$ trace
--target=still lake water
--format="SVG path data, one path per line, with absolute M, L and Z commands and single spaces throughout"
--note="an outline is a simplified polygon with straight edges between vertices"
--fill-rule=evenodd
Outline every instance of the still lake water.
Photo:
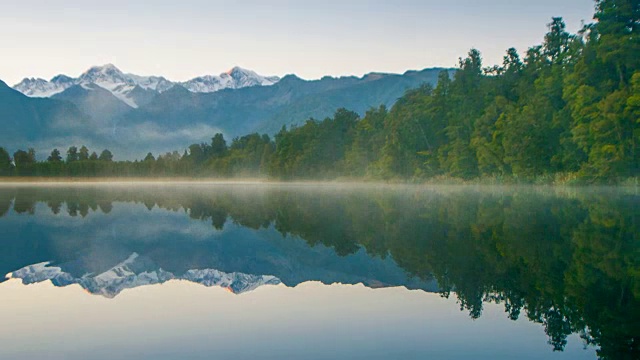
M 635 190 L 589 189 L 376 186 L 221 184 L 141 184 L 11 185 L 0 185 L 0 273 L 9 275 L 0 284 L 0 359 L 422 359 L 426 358 L 479 359 L 638 359 L 640 349 L 640 196 Z

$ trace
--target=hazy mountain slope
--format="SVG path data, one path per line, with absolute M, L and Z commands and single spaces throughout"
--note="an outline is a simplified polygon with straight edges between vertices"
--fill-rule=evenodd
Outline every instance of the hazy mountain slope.
M 132 109 L 127 105 L 117 98 L 109 91 L 97 85 L 91 83 L 82 85 L 75 85 L 67 89 L 60 93 L 53 95 L 51 99 L 65 100 L 74 104 L 82 111 L 93 119 L 96 126 L 112 126 L 111 121 Z
M 0 133 L 0 145 L 14 150 L 18 147 L 25 148 L 29 146 L 37 147 L 38 142 L 45 138 L 52 138 L 58 136 L 64 136 L 70 133 L 80 134 L 89 131 L 89 118 L 74 105 L 68 102 L 51 99 L 30 98 L 11 88 L 5 83 L 0 80 L 0 125 L 3 129 Z
M 326 77 L 316 81 L 306 81 L 291 75 L 285 77 L 274 85 L 266 87 L 250 87 L 234 90 L 226 90 L 205 94 L 196 94 L 177 87 L 159 95 L 147 105 L 125 115 L 120 123 L 128 125 L 149 122 L 163 127 L 167 130 L 175 130 L 190 124 L 205 124 L 220 129 L 229 137 L 233 137 L 256 131 L 274 133 L 283 125 L 289 125 L 303 122 L 310 117 L 321 118 L 331 115 L 336 109 L 343 107 L 363 113 L 368 109 L 383 104 L 390 106 L 408 89 L 417 87 L 424 83 L 434 84 L 441 69 L 428 69 L 418 72 L 411 72 L 401 75 L 379 74 L 370 74 L 362 78 L 351 77 L 335 78 Z
M 343 107 L 363 115 L 370 108 L 384 105 L 389 108 L 409 89 L 416 88 L 426 83 L 433 85 L 437 84 L 438 75 L 443 69 L 427 69 L 420 71 L 411 71 L 402 75 L 390 74 L 368 74 L 359 82 L 351 86 L 332 89 L 322 94 L 322 96 L 308 95 L 295 100 L 269 118 L 256 129 L 260 132 L 275 133 L 284 125 L 300 124 L 310 118 L 321 119 L 332 115 L 338 108 Z

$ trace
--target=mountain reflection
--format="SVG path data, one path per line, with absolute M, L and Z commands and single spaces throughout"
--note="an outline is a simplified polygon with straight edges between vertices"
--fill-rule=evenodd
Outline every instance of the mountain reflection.
M 125 289 L 148 285 L 160 284 L 170 280 L 184 280 L 199 283 L 206 286 L 219 286 L 225 288 L 231 292 L 237 294 L 253 290 L 262 285 L 276 285 L 282 282 L 274 276 L 263 276 L 235 273 L 230 274 L 211 269 L 197 270 L 189 270 L 183 274 L 176 275 L 161 269 L 154 269 L 147 259 L 142 259 L 138 254 L 134 253 L 124 261 L 116 265 L 112 268 L 100 274 L 86 274 L 80 277 L 74 277 L 71 273 L 64 272 L 62 268 L 44 263 L 27 266 L 12 273 L 11 277 L 21 279 L 25 285 L 49 280 L 56 286 L 65 286 L 73 284 L 78 284 L 90 293 L 104 296 L 108 298 L 113 298 Z
M 7 231 L 1 240 L 0 270 L 29 283 L 48 280 L 59 286 L 78 284 L 93 293 L 111 297 L 128 288 L 176 279 L 223 287 L 239 294 L 261 286 L 282 283 L 290 287 L 311 280 L 327 283 L 362 283 L 370 287 L 404 286 L 408 288 L 440 292 L 444 297 L 454 293 L 461 307 L 475 319 L 482 315 L 484 301 L 502 303 L 509 319 L 524 317 L 543 326 L 555 351 L 564 349 L 568 335 L 578 332 L 587 344 L 597 345 L 600 358 L 640 358 L 640 243 L 638 227 L 640 195 L 605 190 L 586 193 L 579 190 L 433 189 L 414 187 L 381 188 L 372 187 L 276 186 L 139 186 L 102 188 L 98 187 L 0 188 L 0 228 Z

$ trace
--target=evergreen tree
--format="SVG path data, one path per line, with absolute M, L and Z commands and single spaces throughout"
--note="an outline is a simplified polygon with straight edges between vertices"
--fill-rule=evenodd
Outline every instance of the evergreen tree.
M 99 161 L 109 162 L 113 161 L 113 155 L 110 150 L 104 149 L 106 150 L 103 150 L 98 158 Z
M 71 163 L 79 160 L 78 150 L 77 147 L 73 146 L 71 146 L 67 151 L 67 156 L 66 161 L 67 163 Z
M 29 148 L 27 151 L 21 150 L 16 151 L 13 156 L 16 172 L 17 170 L 18 175 L 25 176 L 34 175 L 35 166 L 36 162 L 36 154 L 34 148 Z
M 83 145 L 80 149 L 78 155 L 78 160 L 81 161 L 85 161 L 89 159 L 89 151 L 87 147 Z
M 57 149 L 53 149 L 50 155 L 47 159 L 48 162 L 53 163 L 58 163 L 62 162 L 62 159 L 60 151 L 56 148 Z
M 224 138 L 223 134 L 219 133 L 218 133 L 212 138 L 211 149 L 209 156 L 216 157 L 222 157 L 226 154 L 227 150 L 228 150 L 226 141 Z

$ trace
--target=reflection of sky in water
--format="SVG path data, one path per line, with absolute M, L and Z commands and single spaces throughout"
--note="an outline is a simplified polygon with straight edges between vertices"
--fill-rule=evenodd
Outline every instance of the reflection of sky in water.
M 564 353 L 551 353 L 541 326 L 522 320 L 514 322 L 507 319 L 501 306 L 487 304 L 482 318 L 472 321 L 465 312 L 460 312 L 454 300 L 446 300 L 434 294 L 397 288 L 372 290 L 359 285 L 340 285 L 326 286 L 315 283 L 306 283 L 293 288 L 278 286 L 262 287 L 253 292 L 237 296 L 218 288 L 207 288 L 183 282 L 175 282 L 130 290 L 111 300 L 86 295 L 78 287 L 54 288 L 47 282 L 26 287 L 13 280 L 0 285 L 0 317 L 4 320 L 0 332 L 0 358 L 5 359 L 218 359 L 337 359 L 414 359 L 430 358 L 473 359 L 477 358 L 530 359 L 565 358 L 594 359 L 593 349 L 583 350 L 580 340 L 573 335 Z

